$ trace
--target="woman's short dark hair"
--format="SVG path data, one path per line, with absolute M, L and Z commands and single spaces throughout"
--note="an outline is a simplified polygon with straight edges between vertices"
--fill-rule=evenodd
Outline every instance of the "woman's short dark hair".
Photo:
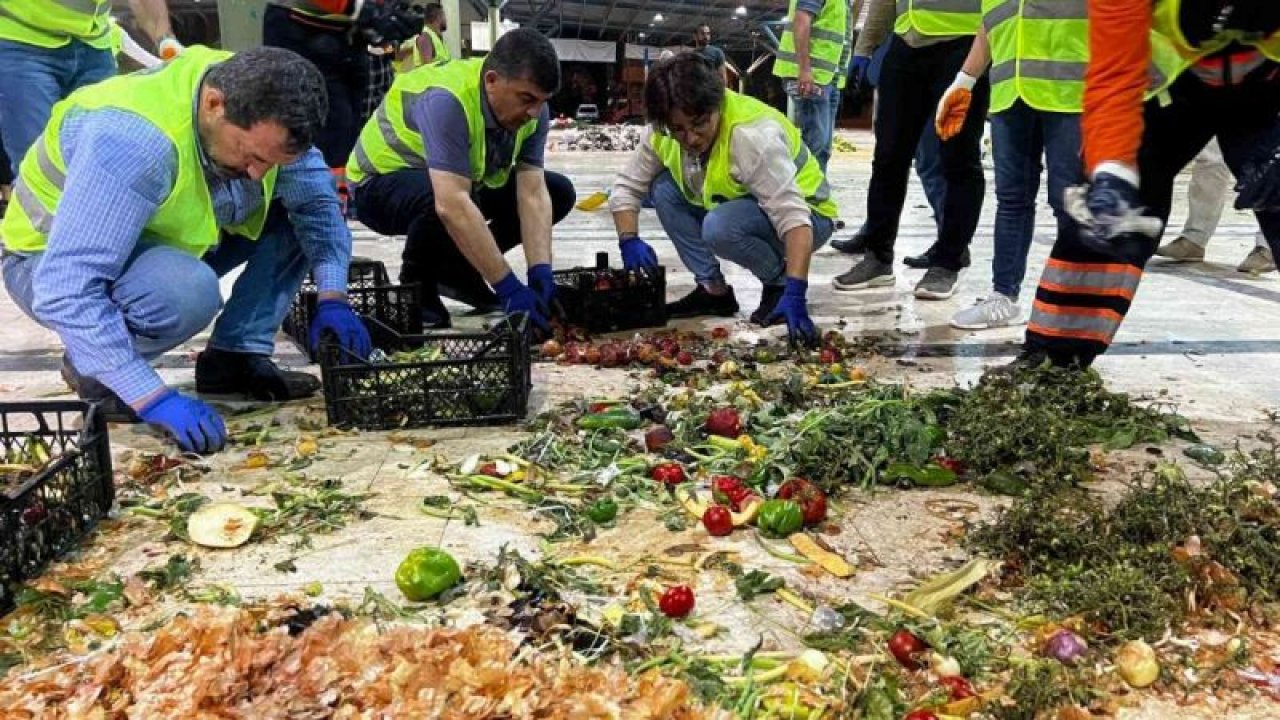
M 281 48 L 264 46 L 246 50 L 210 67 L 204 78 L 204 85 L 220 90 L 224 98 L 227 120 L 238 127 L 247 129 L 261 122 L 273 122 L 284 128 L 288 136 L 288 152 L 296 154 L 310 147 L 325 121 L 328 111 L 328 98 L 324 78 L 314 64 L 293 51 Z
M 692 118 L 701 117 L 719 109 L 723 103 L 726 91 L 722 74 L 713 62 L 696 52 L 679 52 L 672 57 L 661 60 L 651 67 L 645 88 L 646 115 L 648 122 L 658 129 L 664 131 L 669 127 L 673 112 L 678 110 Z

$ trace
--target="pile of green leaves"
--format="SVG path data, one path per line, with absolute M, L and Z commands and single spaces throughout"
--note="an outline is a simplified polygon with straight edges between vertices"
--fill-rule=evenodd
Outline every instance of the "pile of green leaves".
M 1024 485 L 1054 484 L 1067 486 L 1090 478 L 1089 445 L 1100 444 L 1107 450 L 1124 449 L 1143 442 L 1160 443 L 1175 437 L 1195 441 L 1195 436 L 1185 420 L 1161 404 L 1146 406 L 1135 403 L 1128 395 L 1107 391 L 1099 374 L 1045 367 L 1001 374 L 989 373 L 975 388 L 960 395 L 946 422 L 948 454 L 963 462 L 971 475 L 981 480 L 997 473 L 1018 475 Z
M 1006 561 L 1005 581 L 1019 590 L 1020 599 L 1032 610 L 1058 617 L 1081 616 L 1103 636 L 1116 640 L 1158 637 L 1170 625 L 1186 619 L 1190 609 L 1186 600 L 1192 592 L 1201 608 L 1233 610 L 1248 604 L 1280 600 L 1280 504 L 1258 491 L 1256 468 L 1278 466 L 1273 446 L 1263 464 L 1242 456 L 1235 468 L 1255 471 L 1224 474 L 1204 487 L 1193 486 L 1176 466 L 1164 465 L 1138 477 L 1115 505 L 1107 508 L 1097 498 L 1078 488 L 1042 488 L 1015 502 L 994 521 L 971 530 L 966 541 L 970 547 Z

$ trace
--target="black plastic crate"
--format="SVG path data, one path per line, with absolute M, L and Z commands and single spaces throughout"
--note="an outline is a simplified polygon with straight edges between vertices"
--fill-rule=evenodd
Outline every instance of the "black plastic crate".
M 525 417 L 531 382 L 530 331 L 527 316 L 504 319 L 488 331 L 465 332 L 453 331 L 424 334 L 401 334 L 372 318 L 364 318 L 375 347 L 390 355 L 398 351 L 417 351 L 425 347 L 428 358 L 394 362 L 367 362 L 328 342 L 321 349 L 320 363 L 328 420 L 331 425 L 376 430 L 437 425 L 483 425 L 511 423 Z
M 376 320 L 400 333 L 407 334 L 421 333 L 423 329 L 420 307 L 420 288 L 419 284 L 392 285 L 383 262 L 355 257 L 350 265 L 348 275 L 348 299 L 356 313 Z M 291 338 L 298 349 L 311 360 L 317 359 L 308 346 L 309 330 L 318 300 L 313 278 L 309 275 L 300 288 L 282 325 L 283 332 Z
M 0 613 L 12 608 L 19 583 L 37 575 L 48 564 L 72 547 L 109 513 L 115 498 L 107 426 L 91 405 L 78 401 L 0 403 L 0 452 L 4 463 L 18 460 L 38 444 L 47 450 L 50 460 L 30 476 L 6 470 L 0 477 Z
M 596 268 L 579 268 L 557 271 L 553 274 L 557 290 L 556 297 L 564 308 L 567 321 L 571 325 L 585 328 L 589 333 L 604 333 L 641 328 L 665 326 L 667 322 L 665 268 L 661 266 L 644 272 L 609 269 L 607 253 L 598 253 Z

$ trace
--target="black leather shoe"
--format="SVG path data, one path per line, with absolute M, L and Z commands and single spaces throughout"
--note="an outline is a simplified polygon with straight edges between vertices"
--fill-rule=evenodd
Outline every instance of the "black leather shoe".
M 766 326 L 765 319 L 776 307 L 785 290 L 785 285 L 765 285 L 762 290 L 762 297 L 759 305 L 749 318 L 751 323 L 765 327 L 778 324 L 786 320 L 780 317 Z
M 674 302 L 666 304 L 668 318 L 681 318 L 703 316 L 732 317 L 740 310 L 733 291 L 730 287 L 727 293 L 720 295 L 713 294 L 704 289 L 701 285 L 697 285 L 691 292 L 684 297 Z
M 842 253 L 851 254 L 861 254 L 866 252 L 867 236 L 864 225 L 852 235 L 846 238 L 842 238 L 830 241 L 831 247 Z
M 915 269 L 926 269 L 934 265 L 934 257 L 936 250 L 935 246 L 932 246 L 921 255 L 905 257 L 903 261 L 906 266 Z M 966 268 L 970 266 L 971 262 L 971 257 L 968 247 L 963 252 L 961 258 L 961 264 L 962 268 Z
M 97 405 L 97 414 L 107 422 L 122 423 L 138 423 L 142 420 L 133 409 L 102 383 L 92 378 L 80 375 L 64 356 L 60 370 L 61 376 L 68 386 L 84 401 Z
M 244 395 L 260 401 L 285 401 L 310 397 L 321 387 L 321 381 L 308 373 L 280 369 L 267 355 L 235 352 L 209 348 L 198 355 L 195 374 L 197 392 L 204 394 Z

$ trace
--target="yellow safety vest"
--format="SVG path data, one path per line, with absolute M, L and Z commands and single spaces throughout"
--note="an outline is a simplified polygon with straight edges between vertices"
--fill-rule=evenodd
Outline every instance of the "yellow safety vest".
M 174 187 L 144 228 L 143 234 L 157 239 L 162 243 L 198 257 L 218 243 L 220 234 L 209 190 L 200 159 L 193 103 L 207 68 L 229 57 L 232 53 L 191 45 L 175 60 L 157 68 L 120 76 L 81 89 L 54 105 L 48 126 L 22 160 L 11 204 L 0 228 L 6 248 L 23 254 L 44 251 L 66 180 L 66 165 L 60 144 L 60 130 L 68 112 L 113 108 L 138 114 L 160 130 L 172 143 L 178 160 Z M 263 204 L 244 225 L 224 227 L 227 231 L 256 240 L 264 225 L 278 170 L 274 167 L 263 180 Z
M 1085 75 L 1089 58 L 1088 41 L 1087 0 L 982 0 L 983 22 L 990 44 L 991 113 L 1009 109 L 1020 97 L 1028 106 L 1042 111 L 1076 113 L 1082 112 Z
M 1158 91 L 1167 88 L 1181 74 L 1200 60 L 1224 49 L 1233 43 L 1256 48 L 1270 60 L 1280 62 L 1280 30 L 1273 28 L 1252 32 L 1238 29 L 1225 29 L 1197 46 L 1193 46 L 1183 33 L 1180 21 L 1181 0 L 1158 0 L 1153 18 L 1152 48 L 1153 62 L 1158 72 L 1153 78 L 1153 85 L 1158 85 Z
M 903 36 L 913 33 L 923 36 L 956 36 L 975 35 L 982 21 L 981 0 L 897 0 L 894 33 Z
M 684 150 L 676 138 L 655 130 L 650 136 L 651 146 L 691 204 L 710 210 L 722 203 L 751 195 L 751 191 L 731 176 L 731 136 L 736 127 L 765 119 L 773 120 L 785 131 L 796 170 L 795 180 L 811 209 L 821 215 L 830 218 L 838 217 L 838 207 L 831 197 L 830 186 L 817 161 L 804 144 L 799 130 L 782 114 L 759 100 L 730 91 L 726 91 L 717 138 L 712 146 L 705 173 L 701 196 L 695 195 L 686 185 L 683 178 Z
M 531 119 L 518 129 L 510 164 L 486 171 L 486 136 L 481 94 L 483 90 L 482 70 L 483 57 L 437 64 L 429 64 L 397 76 L 382 102 L 363 128 L 347 164 L 347 178 L 357 184 L 370 175 L 383 175 L 405 169 L 423 169 L 427 167 L 424 142 L 421 134 L 407 125 L 406 112 L 419 98 L 434 89 L 443 89 L 458 99 L 468 122 L 472 182 L 492 188 L 504 186 L 518 161 L 523 144 L 537 129 L 537 119 Z
M 401 50 L 411 50 L 412 55 L 396 64 L 396 71 L 401 73 L 408 72 L 415 68 L 423 65 L 424 61 L 418 43 L 418 37 L 407 39 L 401 46 Z M 435 64 L 441 63 L 450 59 L 449 49 L 441 37 L 433 28 L 424 27 L 423 32 L 427 34 L 433 49 L 433 57 L 430 63 Z
M 111 0 L 14 0 L 0 3 L 0 39 L 47 48 L 63 47 L 73 40 L 79 40 L 95 48 L 106 49 L 110 47 L 109 19 L 111 10 Z
M 820 12 L 813 20 L 810 35 L 810 63 L 814 82 L 819 85 L 829 85 L 843 70 L 840 65 L 847 37 L 848 7 L 845 0 L 826 0 Z M 796 59 L 792 27 L 796 13 L 796 0 L 791 0 L 788 13 L 791 23 L 779 42 L 773 72 L 777 78 L 796 78 L 799 70 Z

